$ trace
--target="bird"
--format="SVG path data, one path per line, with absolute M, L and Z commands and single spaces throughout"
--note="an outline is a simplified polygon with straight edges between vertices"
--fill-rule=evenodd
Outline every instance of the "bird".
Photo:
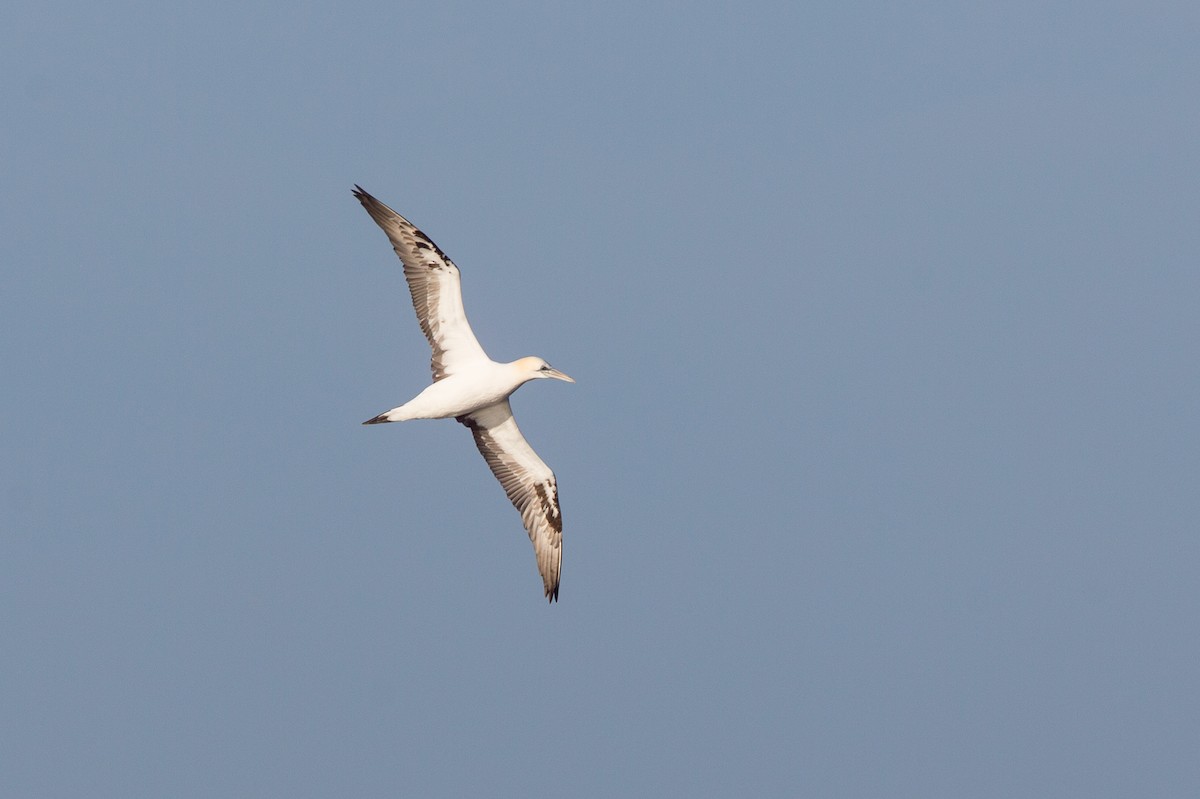
M 419 324 L 432 349 L 432 383 L 411 400 L 362 423 L 368 425 L 419 419 L 453 418 L 471 431 L 477 448 L 517 510 L 532 543 L 547 600 L 554 603 L 558 599 L 562 550 L 562 519 L 555 475 L 528 443 L 517 426 L 508 398 L 527 381 L 550 378 L 574 384 L 575 380 L 535 355 L 502 364 L 489 358 L 474 335 L 464 311 L 459 269 L 424 232 L 356 184 L 352 193 L 387 236 L 400 260 Z

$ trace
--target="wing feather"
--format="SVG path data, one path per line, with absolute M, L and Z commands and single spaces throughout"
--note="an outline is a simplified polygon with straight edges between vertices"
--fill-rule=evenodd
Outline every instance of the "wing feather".
M 543 579 L 545 594 L 550 601 L 557 600 L 561 565 L 562 543 L 562 522 L 554 474 L 529 445 L 518 428 L 507 399 L 456 419 L 471 430 L 478 448 L 493 473 L 520 514 L 534 548 L 539 571 Z
M 430 238 L 406 219 L 356 185 L 353 193 L 374 220 L 387 235 L 401 261 L 419 324 L 433 351 L 431 366 L 435 383 L 464 367 L 488 358 L 472 331 L 465 314 L 462 298 L 460 271 Z

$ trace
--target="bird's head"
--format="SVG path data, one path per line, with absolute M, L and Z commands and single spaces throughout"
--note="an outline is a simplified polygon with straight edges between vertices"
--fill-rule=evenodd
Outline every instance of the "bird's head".
M 574 379 L 549 365 L 545 360 L 537 357 L 525 357 L 515 363 L 527 379 L 552 378 L 574 383 Z

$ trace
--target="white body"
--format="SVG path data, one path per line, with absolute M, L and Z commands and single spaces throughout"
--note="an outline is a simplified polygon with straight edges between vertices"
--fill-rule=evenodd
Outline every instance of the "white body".
M 381 421 L 393 422 L 417 419 L 455 418 L 466 415 L 506 399 L 519 387 L 538 376 L 524 365 L 526 359 L 504 364 L 487 359 L 431 384 L 410 401 L 383 414 Z

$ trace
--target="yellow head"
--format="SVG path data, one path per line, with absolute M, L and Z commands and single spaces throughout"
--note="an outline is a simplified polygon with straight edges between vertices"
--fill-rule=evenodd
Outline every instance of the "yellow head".
M 574 384 L 574 379 L 552 367 L 544 360 L 538 357 L 530 356 L 518 360 L 513 364 L 529 379 L 552 378 L 563 380 Z

